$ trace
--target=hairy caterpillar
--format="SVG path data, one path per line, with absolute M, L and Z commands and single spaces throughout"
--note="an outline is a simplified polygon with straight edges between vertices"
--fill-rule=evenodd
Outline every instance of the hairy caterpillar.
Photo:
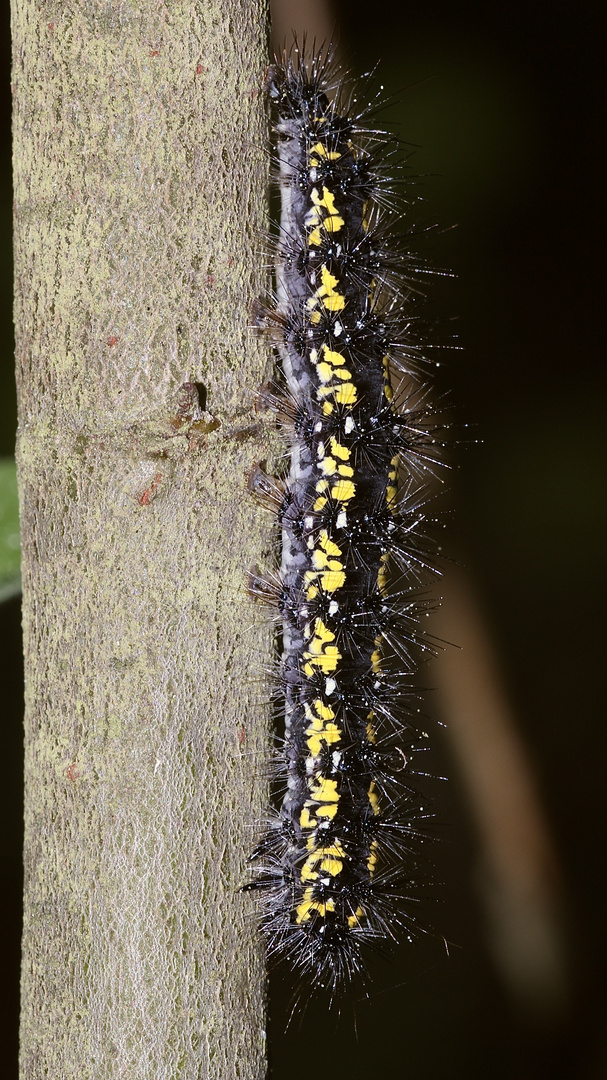
M 276 253 L 276 300 L 267 320 L 273 325 L 284 382 L 270 387 L 264 395 L 288 441 L 290 466 L 286 480 L 272 480 L 259 468 L 253 469 L 249 486 L 277 516 L 282 538 L 281 571 L 271 578 L 252 577 L 250 592 L 275 607 L 283 631 L 279 681 L 286 719 L 281 765 L 287 785 L 282 806 L 254 853 L 255 872 L 251 887 L 261 900 L 261 926 L 271 955 L 284 956 L 316 985 L 338 990 L 364 967 L 364 947 L 383 948 L 401 929 L 412 933 L 405 902 L 416 881 L 416 846 L 423 837 L 423 808 L 405 776 L 416 732 L 412 719 L 417 699 L 414 680 L 421 650 L 429 647 L 418 623 L 430 605 L 423 591 L 432 569 L 424 521 L 425 478 L 436 462 L 438 442 L 418 373 L 420 349 L 415 340 L 417 278 L 425 268 L 409 253 L 389 170 L 398 169 L 400 151 L 393 137 L 370 126 L 372 108 L 360 109 L 335 70 L 330 53 L 304 54 L 296 48 L 268 70 L 267 88 L 276 113 L 277 171 L 281 197 L 280 233 Z

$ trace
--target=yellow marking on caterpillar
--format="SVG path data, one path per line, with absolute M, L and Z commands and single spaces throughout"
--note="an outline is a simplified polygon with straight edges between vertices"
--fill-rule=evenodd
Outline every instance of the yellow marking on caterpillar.
M 346 576 L 344 571 L 325 571 L 319 575 L 319 579 L 324 592 L 331 593 L 343 587 L 345 583 Z
M 315 570 L 320 571 L 327 571 L 343 572 L 344 566 L 342 562 L 335 558 L 328 558 L 327 553 L 316 547 L 312 553 L 312 562 Z
M 319 777 L 314 779 L 310 786 L 310 793 L 311 799 L 315 802 L 333 804 L 337 806 L 340 796 L 337 790 L 337 781 L 323 777 Z M 319 807 L 316 813 L 320 813 L 323 807 Z
M 335 384 L 329 384 L 331 385 L 319 387 L 317 390 L 317 399 L 321 400 L 333 394 L 335 389 Z
M 312 155 L 316 155 L 319 158 L 324 158 L 330 161 L 337 160 L 343 155 L 336 151 L 329 151 L 320 141 L 310 148 L 310 164 L 315 165 L 320 165 L 320 160 L 312 161 Z
M 308 858 L 301 868 L 300 877 L 302 882 L 318 879 L 319 875 L 318 871 L 314 869 L 315 863 L 314 862 L 310 867 Z
M 376 744 L 377 738 L 376 731 L 372 723 L 368 722 L 366 728 L 367 738 L 372 744 Z M 372 711 L 368 716 L 368 720 L 371 720 L 374 715 Z
M 351 456 L 351 452 L 349 448 L 344 446 L 338 442 L 334 435 L 330 437 L 331 452 L 335 457 L 345 461 Z
M 320 493 L 326 491 L 329 486 L 328 481 L 324 479 L 320 479 L 317 483 L 315 487 L 316 491 Z
M 379 797 L 376 786 L 374 781 L 372 781 L 368 790 L 368 797 L 372 810 L 375 815 L 379 814 L 380 810 L 379 805 Z
M 319 300 L 328 311 L 339 311 L 344 309 L 345 305 L 345 297 L 337 291 L 336 287 L 340 281 L 328 270 L 327 266 L 323 264 L 321 268 L 321 284 L 312 297 L 308 299 L 307 304 L 308 310 L 314 310 Z
M 328 555 L 339 556 L 342 554 L 342 549 L 333 541 L 330 538 L 327 530 L 323 529 L 319 536 L 319 543 L 321 547 Z
M 315 667 L 319 668 L 324 674 L 329 674 L 335 671 L 342 656 L 336 645 L 332 644 L 335 640 L 335 634 L 327 628 L 321 618 L 315 618 L 313 635 L 308 643 L 308 648 L 303 652 L 303 657 L 308 663 L 304 664 L 303 671 L 308 677 L 312 677 Z
M 329 383 L 332 378 L 334 373 L 332 367 L 328 363 L 320 361 L 317 365 L 317 371 L 319 379 L 323 383 Z
M 319 467 L 322 472 L 326 475 L 331 476 L 335 474 L 337 470 L 337 464 L 334 458 L 330 457 L 326 457 L 321 461 L 319 463 Z
M 315 360 L 316 367 L 320 382 L 327 385 L 320 387 L 316 395 L 322 398 L 335 391 L 339 392 L 339 384 L 332 384 L 331 379 L 337 378 L 343 381 L 352 381 L 352 374 L 345 368 L 346 359 L 342 354 L 323 345 L 323 359 L 319 361 Z M 348 395 L 347 391 L 343 399 L 345 403 L 354 404 L 356 400 L 356 392 L 354 388 Z
M 316 499 L 313 508 L 315 512 L 321 511 L 327 503 L 327 498 L 323 496 Z
M 372 841 L 370 845 L 370 853 L 367 862 L 367 867 L 372 878 L 377 867 L 378 859 L 377 849 L 378 847 L 377 841 Z
M 348 927 L 353 928 L 360 924 L 360 920 L 366 915 L 363 908 L 358 906 L 356 912 L 347 917 Z
M 357 403 L 357 390 L 354 384 L 344 385 L 346 383 L 351 383 L 352 374 L 346 370 L 333 370 L 344 368 L 347 359 L 340 353 L 327 347 L 323 343 L 323 360 L 319 361 L 317 351 L 313 349 L 310 355 L 311 362 L 315 363 L 319 379 L 322 384 L 317 390 L 317 399 L 321 401 L 332 395 L 338 404 L 351 408 Z M 332 403 L 325 400 L 323 404 L 323 414 L 327 416 L 333 412 L 334 407 Z M 331 381 L 335 376 L 343 381 L 337 384 Z
M 307 803 L 301 810 L 299 822 L 302 829 L 311 829 L 316 827 L 318 823 L 316 819 L 311 817 Z
M 323 345 L 323 355 L 326 362 L 334 366 L 339 367 L 346 364 L 346 358 L 340 353 L 334 350 L 329 349 L 324 343 Z
M 313 887 L 308 887 L 304 892 L 304 898 L 301 904 L 296 907 L 296 920 L 297 924 L 310 920 L 311 913 L 317 911 L 322 918 L 326 917 L 327 912 L 335 912 L 335 902 L 331 897 L 325 902 L 317 901 L 313 900 Z
M 320 870 L 334 877 L 338 875 L 344 867 L 345 854 L 340 844 L 336 843 L 330 846 L 324 847 L 313 850 L 306 860 L 302 867 L 300 876 L 302 881 L 317 880 L 319 876 L 318 864 L 320 863 Z
M 308 882 L 314 882 L 318 880 L 319 876 L 319 871 L 309 867 L 305 862 L 301 869 L 300 878 L 302 884 L 306 884 Z
M 322 560 L 327 560 L 323 552 L 316 549 L 313 555 L 314 562 L 317 567 L 316 571 L 305 571 L 304 580 L 309 587 L 307 591 L 307 599 L 314 599 L 318 594 L 318 589 L 313 583 L 317 580 L 325 593 L 331 593 L 344 586 L 346 576 L 342 564 L 335 560 L 328 560 L 329 570 L 317 564 Z
M 350 480 L 340 480 L 331 488 L 331 494 L 336 501 L 343 502 L 347 502 L 355 496 L 355 484 Z
M 353 406 L 357 401 L 357 392 L 356 388 L 353 384 L 337 386 L 335 393 L 335 399 L 338 403 L 348 407 Z
M 323 458 L 319 462 L 319 468 L 326 476 L 333 476 L 337 472 L 340 476 L 352 477 L 355 473 L 351 466 L 344 464 L 338 464 L 334 457 L 328 456 Z M 347 457 L 351 453 L 347 451 Z
M 370 213 L 372 206 L 371 200 L 369 199 L 365 201 L 363 208 L 362 221 L 362 227 L 364 232 L 367 232 L 369 227 L 369 219 Z
M 393 398 L 393 390 L 391 384 L 389 362 L 390 364 L 390 359 L 389 355 L 384 355 L 382 362 L 384 370 L 384 394 L 389 403 Z
M 323 306 L 329 311 L 334 312 L 343 310 L 345 306 L 345 299 L 341 294 L 335 293 L 322 299 Z
M 344 220 L 335 214 L 324 219 L 323 225 L 328 233 L 334 233 L 340 230 L 344 224 Z
M 306 717 L 309 721 L 316 722 L 320 721 L 321 723 L 335 718 L 335 713 L 331 706 L 325 705 L 321 699 L 315 699 L 311 706 L 309 702 L 304 702 L 304 712 Z
M 329 538 L 326 530 L 321 530 L 318 542 L 318 546 L 312 551 L 312 562 L 315 570 L 320 571 L 327 571 L 343 572 L 344 566 L 337 556 L 341 556 L 342 552 L 340 548 L 332 541 Z M 314 580 L 315 576 L 312 571 L 306 571 L 305 581 L 310 581 Z
M 314 629 L 308 642 L 309 648 L 313 656 L 320 656 L 323 649 L 331 647 L 331 643 L 335 641 L 335 633 L 326 626 L 321 618 L 316 618 L 314 622 Z
M 340 215 L 335 206 L 335 196 L 323 185 L 322 196 L 318 192 L 317 188 L 312 189 L 310 196 L 313 205 L 306 215 L 304 224 L 312 230 L 308 237 L 308 244 L 314 246 L 320 246 L 322 242 L 323 230 L 328 233 L 335 233 L 341 230 L 345 224 L 345 220 Z
M 331 820 L 337 815 L 338 805 L 336 801 L 323 806 L 316 807 L 316 813 L 318 817 L 322 817 Z
M 338 216 L 339 213 L 335 205 L 335 196 L 327 187 L 323 185 L 322 196 L 318 194 L 318 188 L 313 188 L 309 196 L 315 208 L 321 209 L 325 209 L 329 215 Z M 317 219 L 322 221 L 322 218 Z
M 304 733 L 308 736 L 306 742 L 309 750 L 313 758 L 318 758 L 323 748 L 323 743 L 328 746 L 341 741 L 341 730 L 333 723 L 327 723 L 326 727 L 321 719 L 316 718 Z
M 320 719 L 327 720 L 331 720 L 335 718 L 335 712 L 331 706 L 327 705 L 320 699 L 316 699 L 313 704 L 317 715 Z
M 322 570 L 326 569 L 338 571 L 343 570 L 343 563 L 336 559 L 329 559 L 325 551 L 318 548 L 315 548 L 312 554 L 312 559 L 313 565 L 316 570 Z
M 321 863 L 321 870 L 335 877 L 340 873 L 343 868 L 343 862 L 339 859 L 327 857 Z

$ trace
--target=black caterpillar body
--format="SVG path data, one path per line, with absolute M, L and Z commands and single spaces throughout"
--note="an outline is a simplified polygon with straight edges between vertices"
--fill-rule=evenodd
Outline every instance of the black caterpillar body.
M 275 581 L 255 579 L 251 591 L 276 606 L 282 626 L 281 690 L 285 707 L 284 768 L 287 788 L 281 810 L 254 854 L 254 887 L 263 902 L 261 922 L 271 953 L 285 956 L 315 984 L 337 989 L 362 969 L 361 946 L 383 947 L 401 928 L 412 930 L 405 903 L 416 875 L 416 853 L 424 812 L 404 776 L 415 731 L 412 719 L 417 697 L 413 682 L 421 649 L 428 647 L 418 625 L 430 602 L 421 594 L 430 571 L 424 522 L 425 476 L 436 460 L 436 441 L 416 372 L 419 350 L 413 337 L 416 263 L 404 253 L 400 213 L 389 205 L 386 165 L 394 158 L 394 138 L 372 129 L 334 75 L 331 59 L 321 53 L 305 57 L 296 50 L 269 69 L 267 85 L 277 116 L 275 125 L 281 205 L 280 239 L 277 243 L 275 324 L 279 327 L 278 349 L 285 385 L 265 395 L 290 443 L 290 470 L 283 484 L 256 470 L 251 486 L 277 513 L 282 536 L 281 569 Z M 398 372 L 399 388 L 394 393 L 391 373 Z

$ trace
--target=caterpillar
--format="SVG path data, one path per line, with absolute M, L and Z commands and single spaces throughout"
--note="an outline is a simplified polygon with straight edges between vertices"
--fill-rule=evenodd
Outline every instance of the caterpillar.
M 410 936 L 416 928 L 405 903 L 414 892 L 426 814 L 409 778 L 418 698 L 415 681 L 420 655 L 432 647 L 419 626 L 432 603 L 424 592 L 434 567 L 426 527 L 426 479 L 439 459 L 440 444 L 421 376 L 422 351 L 416 339 L 418 280 L 428 268 L 409 251 L 413 230 L 406 227 L 390 174 L 400 167 L 401 150 L 392 136 L 372 126 L 373 105 L 360 107 L 329 51 L 300 52 L 296 46 L 268 69 L 267 90 L 275 113 L 276 171 L 281 199 L 280 225 L 275 254 L 275 299 L 264 315 L 275 341 L 281 375 L 262 395 L 287 440 L 288 474 L 275 480 L 258 465 L 252 470 L 248 487 L 277 517 L 281 540 L 280 570 L 269 576 L 251 575 L 249 592 L 274 608 L 281 629 L 282 653 L 278 668 L 279 696 L 285 724 L 279 768 L 286 786 L 282 803 L 252 855 L 253 876 L 246 888 L 255 890 L 261 906 L 260 924 L 270 955 L 285 959 L 316 988 L 328 987 L 333 995 L 365 969 L 365 949 L 383 950 L 401 931 Z

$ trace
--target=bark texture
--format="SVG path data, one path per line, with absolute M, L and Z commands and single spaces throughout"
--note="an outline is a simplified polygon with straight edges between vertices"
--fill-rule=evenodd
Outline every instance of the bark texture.
M 268 525 L 244 493 L 248 467 L 268 453 L 268 440 L 253 412 L 254 390 L 265 374 L 265 351 L 248 329 L 250 299 L 263 290 L 259 237 L 265 225 L 265 120 L 261 90 L 266 59 L 264 0 L 152 3 L 135 0 L 13 0 L 16 325 L 26 673 L 25 917 L 23 945 L 21 1080 L 168 1080 L 210 1078 L 254 1080 L 264 1075 L 264 964 L 248 899 L 238 893 L 263 799 L 263 755 L 267 728 L 260 671 L 269 646 L 267 632 L 256 628 L 244 594 L 244 569 L 260 557 Z

